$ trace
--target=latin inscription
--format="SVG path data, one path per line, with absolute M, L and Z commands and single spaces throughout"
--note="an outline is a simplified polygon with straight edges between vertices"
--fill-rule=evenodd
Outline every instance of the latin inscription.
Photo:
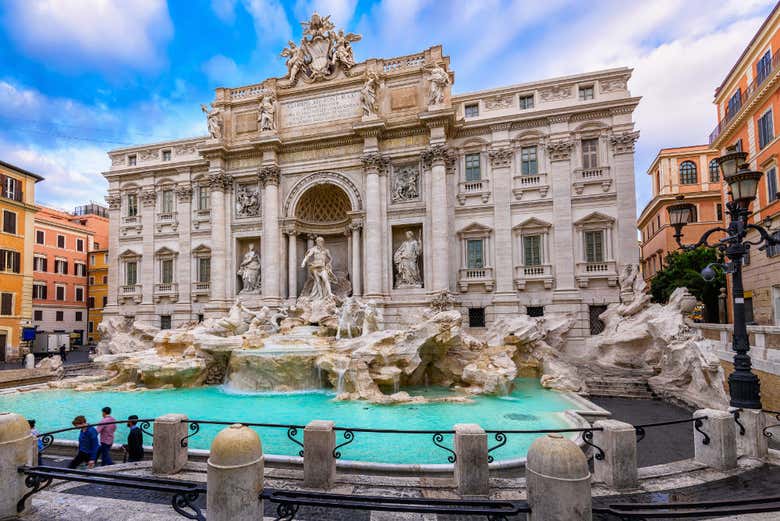
M 284 127 L 306 126 L 335 120 L 356 118 L 360 115 L 360 91 L 355 91 L 303 100 L 285 102 L 281 103 L 281 120 Z

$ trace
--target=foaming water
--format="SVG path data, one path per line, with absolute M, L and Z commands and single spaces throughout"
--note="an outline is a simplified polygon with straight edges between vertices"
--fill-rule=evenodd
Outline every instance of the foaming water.
M 477 423 L 487 430 L 510 429 L 534 430 L 565 428 L 569 426 L 561 413 L 576 406 L 563 395 L 542 388 L 535 379 L 517 379 L 513 392 L 501 397 L 475 396 L 467 403 L 438 402 L 418 404 L 377 405 L 362 401 L 335 401 L 333 389 L 284 393 L 239 391 L 221 386 L 188 389 L 148 390 L 141 393 L 112 391 L 84 392 L 57 390 L 28 392 L 0 395 L 0 411 L 12 411 L 36 420 L 40 433 L 70 426 L 75 415 L 83 414 L 92 422 L 99 421 L 101 407 L 112 406 L 114 418 L 121 419 L 135 413 L 141 418 L 153 418 L 168 413 L 181 413 L 192 419 L 294 425 L 305 425 L 313 420 L 333 420 L 338 427 L 419 430 L 451 430 L 456 423 Z M 355 440 L 342 448 L 343 459 L 389 463 L 446 463 L 448 453 L 434 446 L 429 435 L 414 435 L 355 433 Z M 287 438 L 287 429 L 258 427 L 265 453 L 295 456 L 300 448 Z M 507 444 L 491 453 L 497 460 L 523 457 L 536 435 L 509 434 Z M 189 447 L 207 450 L 222 426 L 202 425 L 199 433 L 189 439 Z M 411 394 L 434 398 L 461 395 L 444 388 L 403 388 Z M 117 432 L 117 443 L 124 442 L 128 430 L 123 425 Z M 57 439 L 76 439 L 76 431 L 58 435 Z M 452 447 L 452 435 L 446 435 L 444 445 Z M 344 441 L 342 433 L 337 431 L 337 443 Z M 145 443 L 151 446 L 151 438 L 145 437 Z M 302 432 L 296 438 L 302 442 Z

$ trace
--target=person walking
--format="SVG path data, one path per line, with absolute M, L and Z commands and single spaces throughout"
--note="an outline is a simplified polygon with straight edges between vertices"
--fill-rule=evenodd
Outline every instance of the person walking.
M 102 410 L 102 418 L 96 427 L 99 436 L 100 446 L 98 452 L 98 456 L 101 461 L 102 466 L 114 465 L 110 454 L 111 448 L 114 442 L 114 437 L 116 429 L 116 421 L 111 415 L 111 407 L 104 407 Z
M 75 417 L 72 423 L 74 426 L 80 428 L 78 451 L 76 455 L 68 465 L 68 468 L 73 469 L 77 468 L 81 464 L 86 463 L 89 469 L 94 468 L 96 458 L 99 447 L 99 440 L 97 430 L 88 424 L 86 419 L 82 414 Z
M 127 462 L 135 462 L 143 460 L 143 433 L 137 424 L 138 416 L 136 415 L 129 415 L 127 425 L 130 429 L 127 440 L 127 444 L 123 446 L 127 455 Z
M 36 437 L 37 443 L 37 462 L 38 466 L 42 466 L 42 453 L 44 449 L 44 444 L 40 437 L 40 434 L 35 427 L 36 425 L 36 421 L 37 420 L 33 419 L 28 420 L 28 424 L 31 430 L 31 434 Z
M 61 359 L 63 363 L 67 360 L 67 353 L 65 344 L 62 344 L 59 348 L 59 352 Z

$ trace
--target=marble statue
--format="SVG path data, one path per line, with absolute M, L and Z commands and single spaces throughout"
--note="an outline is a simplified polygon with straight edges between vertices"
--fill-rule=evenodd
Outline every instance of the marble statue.
M 403 167 L 398 168 L 395 175 L 392 192 L 392 200 L 397 202 L 415 200 L 419 198 L 419 172 L 416 165 L 408 165 Z
M 429 105 L 438 105 L 444 103 L 444 96 L 446 87 L 450 84 L 450 79 L 448 74 L 440 65 L 436 65 L 430 72 L 430 80 Z
M 288 71 L 289 84 L 294 84 L 298 74 L 303 66 L 305 65 L 306 55 L 306 49 L 302 46 L 297 46 L 291 39 L 288 43 L 288 47 L 281 52 L 281 56 L 286 57 L 287 59 L 286 64 Z
M 222 139 L 222 131 L 221 110 L 217 107 L 212 106 L 209 110 L 205 105 L 201 104 L 201 109 L 207 116 L 207 121 L 208 131 L 212 139 Z
M 242 278 L 242 288 L 240 293 L 244 293 L 257 292 L 260 288 L 260 275 L 261 265 L 260 258 L 254 248 L 254 244 L 250 244 L 249 248 L 240 265 L 237 274 Z
M 358 316 L 361 311 L 360 305 L 354 297 L 347 297 L 343 303 L 339 317 L 336 339 L 342 339 L 342 333 L 344 333 L 350 338 L 352 338 L 352 331 L 357 325 Z
M 362 336 L 365 336 L 380 330 L 380 325 L 382 321 L 382 316 L 376 305 L 376 300 L 371 300 L 362 306 L 363 315 Z
M 362 36 L 352 33 L 345 34 L 343 30 L 339 30 L 333 37 L 333 53 L 332 62 L 334 65 L 339 62 L 343 64 L 348 69 L 355 65 L 353 50 L 351 46 L 351 42 L 355 42 L 360 40 Z
M 329 250 L 324 247 L 324 238 L 320 236 L 316 238 L 315 245 L 308 250 L 301 263 L 301 268 L 308 266 L 309 276 L 313 281 L 309 297 L 316 300 L 329 298 L 333 296 L 331 287 L 331 283 L 335 280 L 335 276 L 332 270 L 332 258 Z
M 422 249 L 420 240 L 416 239 L 411 229 L 405 232 L 406 239 L 395 252 L 393 258 L 397 273 L 396 288 L 419 288 L 422 284 L 418 261 Z
M 259 109 L 258 120 L 260 131 L 272 131 L 276 130 L 275 116 L 276 108 L 276 101 L 271 95 L 267 95 L 262 98 Z
M 260 215 L 260 209 L 259 196 L 258 192 L 245 185 L 242 185 L 238 187 L 236 194 L 236 207 L 237 215 L 243 217 L 255 217 Z
M 367 78 L 360 92 L 361 103 L 364 117 L 376 116 L 378 111 L 377 99 L 378 79 L 375 73 L 369 73 Z

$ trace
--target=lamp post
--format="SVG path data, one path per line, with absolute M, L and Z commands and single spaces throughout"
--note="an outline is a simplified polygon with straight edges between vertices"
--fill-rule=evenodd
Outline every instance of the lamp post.
M 675 231 L 674 239 L 683 250 L 692 250 L 701 246 L 715 247 L 731 262 L 709 265 L 701 272 L 706 281 L 715 278 L 715 268 L 719 268 L 732 276 L 733 310 L 733 330 L 734 370 L 729 376 L 730 406 L 740 408 L 761 409 L 759 378 L 752 372 L 749 351 L 749 340 L 746 327 L 742 273 L 742 263 L 751 246 L 758 246 L 758 250 L 764 250 L 769 246 L 780 244 L 780 240 L 774 239 L 763 227 L 748 222 L 750 204 L 755 199 L 759 181 L 763 174 L 759 171 L 751 171 L 746 163 L 747 154 L 730 147 L 726 153 L 717 159 L 723 178 L 728 185 L 731 199 L 726 205 L 730 221 L 727 228 L 717 227 L 706 231 L 695 245 L 682 245 L 682 228 L 693 219 L 694 205 L 683 202 L 683 196 L 678 196 L 679 202 L 667 208 L 670 222 Z M 760 235 L 757 241 L 746 241 L 747 230 L 755 230 Z M 710 236 L 720 231 L 726 235 L 712 244 L 708 242 Z

